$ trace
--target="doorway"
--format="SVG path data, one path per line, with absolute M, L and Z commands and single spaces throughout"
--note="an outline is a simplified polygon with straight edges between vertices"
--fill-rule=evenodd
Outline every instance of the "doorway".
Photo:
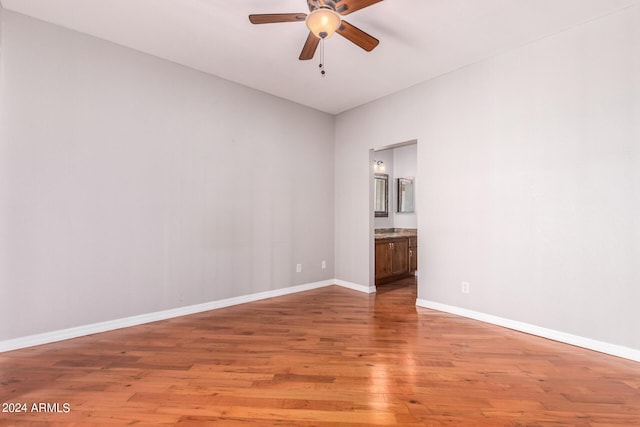
M 385 286 L 408 286 L 417 287 L 418 263 L 418 248 L 416 200 L 418 182 L 417 155 L 417 139 L 402 143 L 371 150 L 370 157 L 372 168 L 371 178 L 370 247 L 372 263 L 370 285 L 374 285 L 378 291 L 383 290 Z

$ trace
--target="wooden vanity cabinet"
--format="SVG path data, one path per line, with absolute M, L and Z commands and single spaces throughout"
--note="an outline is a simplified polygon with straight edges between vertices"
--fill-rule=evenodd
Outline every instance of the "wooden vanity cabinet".
M 375 244 L 375 278 L 376 284 L 408 274 L 410 270 L 409 243 L 409 239 L 405 237 L 400 238 L 376 239 Z

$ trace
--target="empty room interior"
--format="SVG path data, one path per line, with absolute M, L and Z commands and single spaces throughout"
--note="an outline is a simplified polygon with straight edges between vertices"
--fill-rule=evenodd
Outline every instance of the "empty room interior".
M 0 425 L 176 425 L 619 426 L 640 424 L 640 0 L 181 0 L 0 0 Z

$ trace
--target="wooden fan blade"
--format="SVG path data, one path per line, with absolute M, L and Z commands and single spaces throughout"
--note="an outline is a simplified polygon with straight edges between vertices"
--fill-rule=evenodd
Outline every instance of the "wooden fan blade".
M 379 44 L 379 40 L 370 35 L 356 27 L 344 20 L 342 20 L 340 28 L 336 32 L 342 36 L 349 40 L 363 49 L 367 51 L 371 51 Z
M 279 14 L 255 14 L 249 15 L 249 19 L 251 23 L 256 24 L 276 23 L 287 22 L 294 22 L 305 21 L 307 15 L 303 13 L 283 13 Z
M 356 11 L 367 7 L 382 1 L 384 0 L 339 0 L 336 4 L 336 11 L 342 15 L 347 15 Z
M 304 46 L 299 57 L 300 60 L 308 60 L 312 59 L 314 55 L 318 45 L 321 40 L 310 31 Z

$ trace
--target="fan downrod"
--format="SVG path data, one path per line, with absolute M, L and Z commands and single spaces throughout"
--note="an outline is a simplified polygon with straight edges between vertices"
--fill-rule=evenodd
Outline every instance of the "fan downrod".
M 322 8 L 327 8 L 336 11 L 336 1 L 334 0 L 307 0 L 308 5 L 309 9 L 311 12 L 317 9 Z

